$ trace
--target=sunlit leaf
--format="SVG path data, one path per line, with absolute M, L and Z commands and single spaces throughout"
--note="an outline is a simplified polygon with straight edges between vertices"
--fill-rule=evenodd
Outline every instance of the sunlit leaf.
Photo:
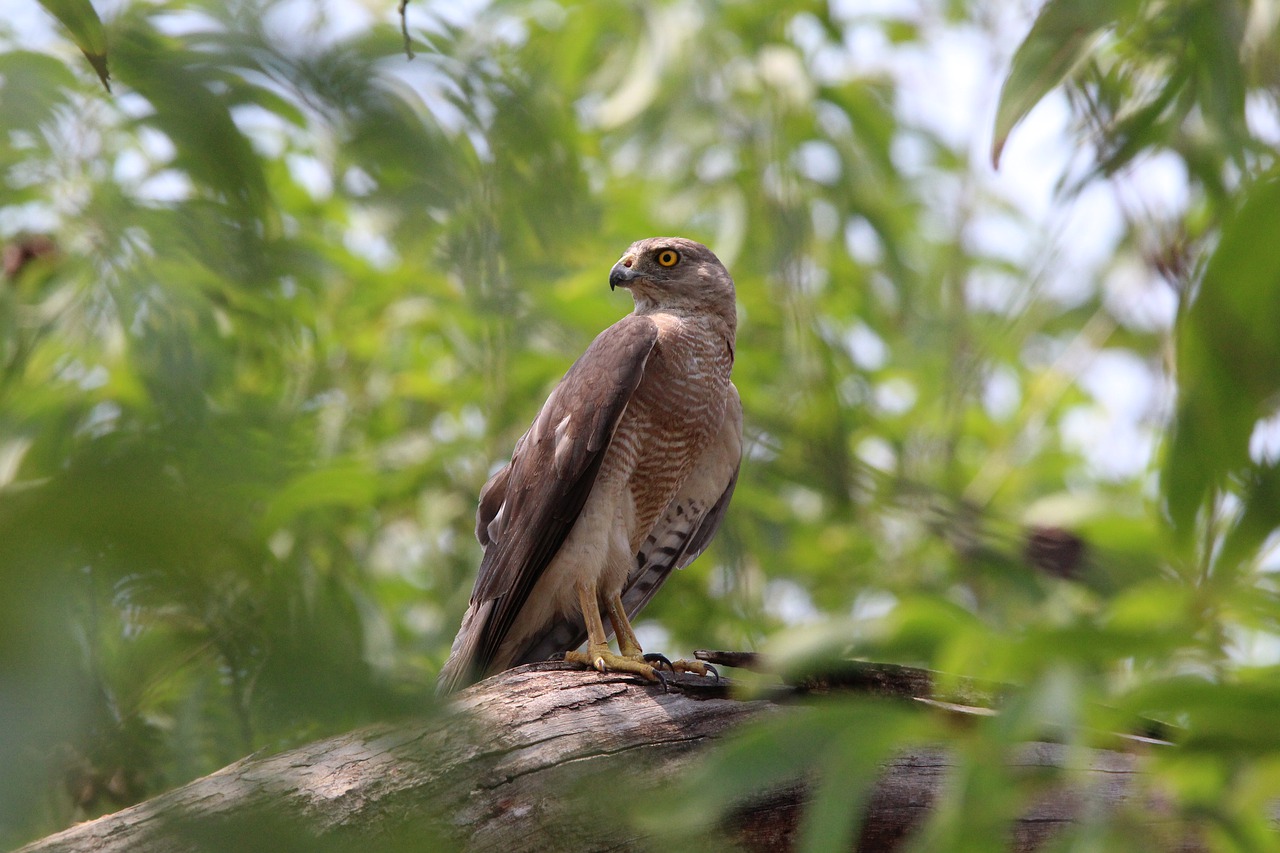
M 1105 155 L 1099 167 L 1104 173 L 1111 174 L 1119 171 L 1141 153 L 1159 145 L 1164 130 L 1160 125 L 1162 121 L 1175 120 L 1190 107 L 1190 101 L 1184 98 L 1185 106 L 1175 106 L 1187 82 L 1188 70 L 1179 66 L 1162 86 L 1158 94 L 1147 103 L 1136 109 L 1129 107 L 1110 135 L 1111 151 Z M 1175 112 L 1174 120 L 1167 117 L 1169 112 Z
M 1138 712 L 1177 723 L 1183 730 L 1178 738 L 1184 748 L 1193 750 L 1256 753 L 1264 750 L 1273 753 L 1280 752 L 1280 734 L 1270 722 L 1280 699 L 1280 687 L 1271 678 L 1224 683 L 1196 677 L 1186 676 L 1153 681 L 1135 690 L 1124 699 L 1125 704 Z
M 301 474 L 285 486 L 272 500 L 261 522 L 263 531 L 272 532 L 304 511 L 324 507 L 342 507 L 355 508 L 369 505 L 376 494 L 378 480 L 375 472 L 359 462 L 352 461 Z
M 178 49 L 155 31 L 145 19 L 135 13 L 120 24 L 115 51 L 117 77 L 148 100 L 155 112 L 143 120 L 156 126 L 170 138 L 178 151 L 178 163 L 210 190 L 226 199 L 237 214 L 259 222 L 267 237 L 278 231 L 278 216 L 272 205 L 261 162 L 235 123 L 226 104 L 210 88 L 209 76 L 200 74 L 198 57 Z
M 1280 465 L 1256 465 L 1241 476 L 1242 485 L 1240 498 L 1243 506 L 1239 517 L 1223 540 L 1221 552 L 1217 556 L 1214 579 L 1226 589 L 1259 550 L 1273 532 L 1280 528 Z
M 810 853 L 851 849 L 862 821 L 873 785 L 880 778 L 883 765 L 903 749 L 910 747 L 925 731 L 921 718 L 905 708 L 880 707 L 872 703 L 857 703 L 844 728 L 829 736 L 824 753 L 815 763 L 816 780 L 802 820 L 800 850 Z
M 673 789 L 664 793 L 661 810 L 648 803 L 638 821 L 654 832 L 684 835 L 724 820 L 737 807 L 791 785 L 816 790 L 816 798 L 804 823 L 805 849 L 837 849 L 839 840 L 847 839 L 856 828 L 861 811 L 860 806 L 883 761 L 898 747 L 927 731 L 922 716 L 910 706 L 874 701 L 834 701 L 819 707 L 789 709 L 774 718 L 744 728 L 718 747 Z
M 84 55 L 105 87 L 110 91 L 110 78 L 107 62 L 108 45 L 105 31 L 97 12 L 89 0 L 40 0 L 42 6 L 65 26 L 70 33 L 74 42 Z
M 0 115 L 4 116 L 5 127 L 10 130 L 31 129 L 48 120 L 54 107 L 65 100 L 74 83 L 74 78 L 63 63 L 55 58 L 28 51 L 13 51 L 0 54 Z
M 1267 414 L 1280 388 L 1280 282 L 1280 255 L 1272 250 L 1274 235 L 1280 232 L 1280 180 L 1270 176 L 1249 188 L 1240 208 L 1224 228 L 1218 245 L 1207 263 L 1197 296 L 1182 319 L 1178 353 L 1179 405 L 1165 467 L 1163 492 L 1171 517 L 1184 539 L 1189 536 L 1193 519 L 1209 493 L 1228 473 L 1241 469 L 1248 460 L 1248 441 L 1257 420 Z
M 1105 0 L 1048 0 L 1027 35 L 1014 54 L 1011 67 L 1002 87 L 994 124 L 991 157 L 993 165 L 998 166 L 1001 154 L 1012 130 L 1045 95 L 1061 83 L 1084 58 L 1101 31 L 1129 13 L 1137 5 L 1136 0 L 1126 0 L 1118 3 Z
M 1231 147 L 1230 153 L 1237 163 L 1243 164 L 1241 142 L 1245 134 L 1246 69 L 1240 61 L 1245 25 L 1242 12 L 1229 6 L 1218 6 L 1212 3 L 1196 3 L 1188 7 L 1189 14 L 1184 30 L 1190 38 L 1195 59 L 1195 71 L 1201 91 L 1200 102 L 1208 119 Z

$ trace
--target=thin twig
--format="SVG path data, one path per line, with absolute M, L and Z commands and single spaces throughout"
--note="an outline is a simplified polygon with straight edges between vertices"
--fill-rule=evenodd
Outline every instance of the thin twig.
M 398 10 L 401 20 L 401 27 L 404 44 L 404 49 L 408 60 L 412 60 L 415 55 L 412 49 L 412 41 L 407 26 L 407 7 L 410 0 L 399 0 L 398 6 Z

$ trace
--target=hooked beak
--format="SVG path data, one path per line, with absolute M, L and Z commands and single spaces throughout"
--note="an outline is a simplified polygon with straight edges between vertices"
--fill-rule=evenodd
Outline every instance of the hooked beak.
M 609 283 L 611 291 L 620 286 L 625 288 L 630 286 L 633 281 L 640 276 L 635 270 L 624 261 L 621 261 L 614 265 L 610 272 Z

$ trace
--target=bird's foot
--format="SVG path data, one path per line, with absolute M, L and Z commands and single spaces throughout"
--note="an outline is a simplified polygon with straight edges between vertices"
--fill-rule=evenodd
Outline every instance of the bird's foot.
M 569 651 L 564 654 L 565 661 L 581 664 L 601 672 L 628 673 L 635 674 L 651 682 L 661 682 L 665 687 L 665 680 L 660 671 L 648 662 L 648 656 L 643 655 L 627 656 L 613 653 L 607 646 L 599 647 L 592 645 L 585 651 Z
M 669 669 L 672 673 L 681 672 L 687 672 L 703 676 L 711 676 L 719 682 L 719 674 L 715 667 L 702 661 L 681 659 L 673 662 L 660 654 L 645 654 L 641 657 L 646 661 L 654 664 L 659 668 Z

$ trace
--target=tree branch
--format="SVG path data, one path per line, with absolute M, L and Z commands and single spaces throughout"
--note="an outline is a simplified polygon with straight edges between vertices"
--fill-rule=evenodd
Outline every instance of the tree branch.
M 273 755 L 255 755 L 138 805 L 68 829 L 24 847 L 20 853 L 152 852 L 222 850 L 252 833 L 256 849 L 338 850 L 361 849 L 441 849 L 524 851 L 639 849 L 644 839 L 622 816 L 601 815 L 600 803 L 631 800 L 629 793 L 667 781 L 730 729 L 754 717 L 779 711 L 775 701 L 739 701 L 697 676 L 680 676 L 669 693 L 626 676 L 603 675 L 549 663 L 516 668 L 458 694 L 449 712 L 426 719 L 367 728 Z M 1029 743 L 1018 760 L 1035 766 L 1070 767 L 1081 784 L 1046 797 L 1021 818 L 1012 832 L 1014 850 L 1032 850 L 1087 808 L 1125 801 L 1142 771 L 1135 754 Z M 900 755 L 886 766 L 864 822 L 861 849 L 890 850 L 920 824 L 954 763 L 944 749 L 928 749 Z M 806 790 L 800 784 L 745 804 L 722 831 L 747 850 L 791 850 Z M 584 812 L 584 798 L 597 806 Z

